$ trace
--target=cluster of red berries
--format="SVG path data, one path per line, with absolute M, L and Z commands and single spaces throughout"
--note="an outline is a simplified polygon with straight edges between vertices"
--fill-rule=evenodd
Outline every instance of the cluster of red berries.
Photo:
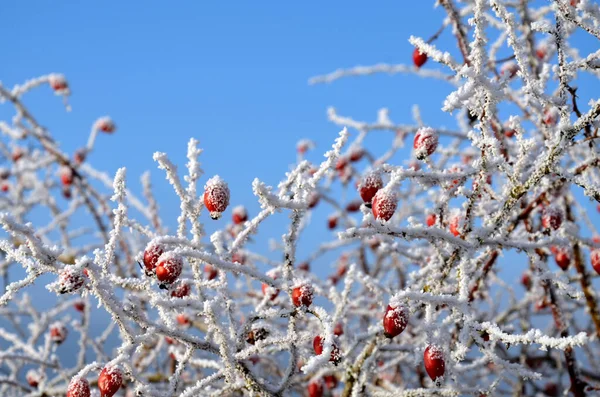
M 183 268 L 183 258 L 179 255 L 172 252 L 165 252 L 164 247 L 158 244 L 149 244 L 144 251 L 143 260 L 146 273 L 149 276 L 155 275 L 160 284 L 160 287 L 166 289 L 178 279 L 182 272 Z
M 101 397 L 113 397 L 117 392 L 121 386 L 123 381 L 123 375 L 121 370 L 117 367 L 111 366 L 107 366 L 102 369 L 98 377 L 97 384 Z M 85 378 L 79 377 L 73 377 L 68 386 L 66 397 L 90 397 L 91 394 L 89 382 Z

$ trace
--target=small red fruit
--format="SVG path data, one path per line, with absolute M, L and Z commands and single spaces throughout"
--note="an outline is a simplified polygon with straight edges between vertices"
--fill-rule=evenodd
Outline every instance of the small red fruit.
M 559 394 L 558 390 L 558 386 L 554 383 L 547 383 L 544 388 L 544 394 L 551 397 L 557 397 Z
M 415 153 L 415 157 L 419 160 L 423 160 L 434 153 L 438 145 L 438 135 L 436 131 L 432 128 L 428 127 L 421 127 L 417 132 L 414 139 L 413 146 Z
M 298 153 L 303 154 L 314 147 L 314 143 L 312 141 L 305 139 L 298 141 L 296 148 Z
M 460 216 L 458 215 L 454 215 L 451 220 L 449 226 L 450 231 L 454 236 L 458 237 L 460 234 L 460 229 L 459 231 L 460 225 Z
M 70 167 L 66 166 L 62 166 L 60 170 L 60 177 L 63 185 L 66 186 L 70 186 L 73 182 L 73 171 Z
M 313 289 L 311 285 L 307 284 L 303 284 L 293 288 L 292 293 L 292 298 L 293 304 L 297 307 L 303 306 L 308 308 L 312 304 L 313 294 Z
M 0 187 L 3 192 L 8 192 L 9 190 L 9 184 L 7 182 L 3 182 L 1 186 L 2 187 Z
M 315 207 L 318 203 L 320 199 L 320 195 L 316 192 L 315 191 L 311 192 L 308 198 L 308 208 L 311 209 Z
M 333 343 L 330 357 L 329 361 L 334 363 L 336 365 L 341 361 L 341 357 L 339 349 L 335 343 Z M 321 336 L 317 335 L 313 341 L 313 348 L 316 355 L 321 355 L 323 351 L 323 340 Z
M 50 327 L 50 340 L 55 343 L 57 344 L 61 344 L 66 338 L 68 334 L 68 331 L 66 327 L 60 322 L 54 322 Z
M 519 69 L 517 64 L 513 61 L 509 61 L 504 63 L 501 68 L 500 74 L 504 76 L 505 75 L 511 78 L 515 76 Z
M 233 223 L 237 225 L 246 222 L 248 218 L 248 216 L 246 208 L 242 206 L 236 206 L 232 211 L 232 219 Z
M 365 203 L 370 203 L 375 195 L 383 186 L 383 182 L 381 177 L 379 173 L 373 172 L 368 172 L 363 178 L 360 182 L 358 186 L 358 190 L 360 195 L 362 199 Z
M 204 199 L 204 203 L 209 212 L 212 219 L 215 220 L 219 219 L 228 206 L 230 198 L 230 191 L 228 185 L 219 176 L 215 176 L 208 180 L 205 186 Z
M 384 335 L 388 338 L 393 338 L 403 332 L 408 322 L 408 316 L 409 318 L 408 310 L 403 306 L 391 307 L 393 306 L 388 305 L 386 311 L 384 315 L 383 320 Z
M 79 301 L 75 303 L 74 306 L 75 309 L 80 312 L 84 312 L 85 308 L 85 303 L 83 301 Z
M 182 314 L 178 314 L 176 318 L 178 324 L 183 326 L 187 326 L 191 325 L 192 322 L 189 317 L 185 314 L 181 313 Z
M 343 328 L 343 327 L 342 323 L 337 323 L 335 326 L 333 331 L 334 335 L 339 336 L 340 336 L 344 333 Z
M 335 229 L 337 226 L 338 221 L 338 217 L 336 215 L 332 215 L 328 217 L 328 222 L 327 220 L 328 228 L 331 230 Z
M 522 285 L 528 290 L 531 288 L 531 279 L 528 273 L 526 272 L 524 273 L 523 274 L 521 280 Z
M 74 162 L 79 165 L 80 164 L 82 164 L 85 160 L 87 155 L 87 151 L 84 149 L 79 149 L 75 151 L 74 156 Z
M 298 265 L 298 269 L 304 271 L 309 272 L 310 270 L 310 264 L 307 262 L 303 262 Z
M 338 171 L 342 171 L 349 163 L 349 162 L 348 158 L 344 157 L 340 157 L 337 161 L 335 167 L 336 170 Z
M 535 52 L 538 59 L 543 60 L 546 58 L 547 50 L 547 49 L 545 45 L 541 45 L 537 47 Z
M 190 290 L 190 286 L 187 282 L 181 281 L 171 292 L 171 297 L 183 298 L 184 297 L 188 295 L 189 295 Z
M 40 375 L 37 371 L 33 370 L 29 370 L 26 374 L 26 379 L 29 385 L 34 388 L 38 386 L 40 379 Z
M 156 276 L 159 281 L 163 284 L 171 284 L 181 275 L 183 267 L 183 261 L 182 257 L 178 255 L 171 252 L 166 252 L 168 253 L 164 253 L 159 257 L 156 269 Z
M 560 113 L 558 109 L 554 107 L 551 108 L 546 110 L 544 113 L 543 123 L 549 126 L 554 125 L 557 123 L 560 117 Z
M 321 378 L 310 382 L 307 388 L 308 394 L 309 397 L 322 397 L 323 395 L 323 387 Z
M 395 213 L 397 206 L 397 198 L 394 192 L 392 192 L 387 189 L 380 189 L 373 198 L 372 203 L 372 211 L 374 216 L 377 220 L 384 221 L 389 221 Z
M 262 288 L 263 295 L 268 296 L 271 301 L 273 301 L 278 295 L 280 291 L 277 289 L 268 285 L 264 283 L 263 282 L 261 290 Z
M 363 202 L 363 200 L 357 199 L 358 200 L 353 200 L 347 204 L 346 209 L 347 212 L 351 213 L 359 211 L 361 206 Z
M 68 89 L 68 84 L 64 76 L 60 74 L 51 74 L 48 81 L 50 85 L 53 90 L 58 92 L 63 91 Z
M 106 133 L 112 133 L 116 130 L 116 126 L 113 120 L 109 117 L 102 117 L 97 120 L 95 124 L 96 129 Z
M 555 260 L 557 264 L 563 271 L 567 270 L 569 266 L 571 261 L 570 254 L 568 250 L 564 248 L 556 248 L 556 250 L 554 254 Z
M 325 375 L 323 379 L 327 388 L 330 390 L 332 390 L 336 388 L 338 384 L 338 380 L 335 375 Z
M 13 162 L 16 162 L 24 156 L 24 152 L 22 148 L 17 147 L 13 150 L 12 154 L 12 158 Z
M 428 227 L 431 227 L 435 225 L 437 217 L 436 218 L 436 214 L 431 213 L 427 215 L 426 219 L 426 223 Z
M 68 386 L 67 391 L 66 397 L 90 397 L 90 387 L 88 382 L 85 378 L 77 377 L 73 377 Z
M 557 207 L 553 206 L 548 206 L 543 209 L 542 215 L 542 226 L 546 229 L 551 229 L 557 230 L 561 225 L 563 221 L 563 215 L 561 211 Z
M 74 266 L 67 266 L 59 273 L 59 285 L 58 292 L 62 294 L 74 292 L 81 288 L 84 284 L 85 280 L 83 276 L 83 272 L 78 268 Z
M 204 268 L 204 271 L 208 280 L 212 280 L 216 278 L 218 275 L 218 270 L 213 266 L 209 264 L 206 264 Z
M 98 378 L 98 388 L 101 393 L 101 397 L 113 397 L 122 385 L 123 376 L 121 371 L 119 368 L 110 366 L 103 368 Z
M 425 64 L 428 58 L 426 54 L 425 53 L 421 53 L 418 48 L 415 48 L 414 52 L 413 53 L 413 61 L 414 65 L 418 68 Z
M 592 250 L 590 255 L 591 259 L 591 262 L 592 266 L 597 273 L 600 274 L 600 249 L 595 249 L 593 250 Z
M 438 378 L 444 376 L 445 370 L 445 364 L 444 357 L 442 349 L 438 346 L 434 345 L 430 345 L 425 349 L 424 356 L 424 362 L 426 371 L 432 380 L 434 381 Z
M 354 148 L 356 149 L 352 149 L 349 155 L 349 159 L 351 162 L 355 162 L 360 161 L 363 157 L 365 153 L 364 149 L 360 148 Z
M 152 274 L 155 272 L 157 263 L 159 258 L 164 252 L 163 246 L 149 243 L 146 247 L 145 252 L 144 250 L 143 260 L 147 275 L 148 274 Z

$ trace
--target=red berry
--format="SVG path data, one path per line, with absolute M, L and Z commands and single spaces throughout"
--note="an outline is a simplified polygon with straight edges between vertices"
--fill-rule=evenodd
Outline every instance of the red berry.
M 76 291 L 81 288 L 84 284 L 85 280 L 83 276 L 83 272 L 78 268 L 74 266 L 67 266 L 59 273 L 59 285 L 58 292 L 62 294 L 67 293 L 71 293 Z
M 335 167 L 335 168 L 337 171 L 341 171 L 349 164 L 348 159 L 349 158 L 344 157 L 340 157 L 337 161 Z
M 69 199 L 71 199 L 72 195 L 72 191 L 70 187 L 66 186 L 63 186 L 62 191 L 63 197 L 68 200 Z
M 318 203 L 320 199 L 320 195 L 316 192 L 315 191 L 311 192 L 308 198 L 308 208 L 311 209 L 315 207 Z
M 543 120 L 544 124 L 549 125 L 547 126 L 555 125 L 558 121 L 560 117 L 560 113 L 558 109 L 554 107 L 548 109 L 544 112 L 544 116 Z
M 384 221 L 389 221 L 392 217 L 396 210 L 397 206 L 397 199 L 396 195 L 392 192 L 386 189 L 380 189 L 373 198 L 372 203 L 372 211 L 374 216 L 377 220 Z
M 216 278 L 218 275 L 218 270 L 213 266 L 209 264 L 206 264 L 204 268 L 204 271 L 208 280 L 212 280 Z
M 513 129 L 505 129 L 504 131 L 504 135 L 508 138 L 510 138 L 514 136 L 515 132 L 515 130 Z
M 114 396 L 121 386 L 123 378 L 122 373 L 120 369 L 116 367 L 106 367 L 102 369 L 98 378 L 98 388 L 101 393 L 101 397 L 110 397 Z
M 248 217 L 247 211 L 246 211 L 245 207 L 241 206 L 238 206 L 233 209 L 232 214 L 232 220 L 234 224 L 241 224 L 247 221 Z
M 363 202 L 363 200 L 357 199 L 358 200 L 353 200 L 347 204 L 346 209 L 347 212 L 351 213 L 359 211 L 361 206 Z
M 517 64 L 513 61 L 509 61 L 504 63 L 501 68 L 500 74 L 502 75 L 506 75 L 510 78 L 514 77 L 518 71 L 519 69 Z
M 102 117 L 96 121 L 95 126 L 96 129 L 106 133 L 112 133 L 116 130 L 116 126 L 112 119 L 109 117 Z
M 430 345 L 425 349 L 424 356 L 424 362 L 426 371 L 432 380 L 436 381 L 435 380 L 440 377 L 443 377 L 445 372 L 445 364 L 443 352 L 441 348 L 435 345 Z
M 433 129 L 429 127 L 421 127 L 417 132 L 414 139 L 413 146 L 415 153 L 415 157 L 420 160 L 423 160 L 434 153 L 438 145 L 438 136 L 437 132 Z
M 301 270 L 308 272 L 310 271 L 310 264 L 307 262 L 303 262 L 298 265 L 298 269 Z
M 22 149 L 18 147 L 14 149 L 12 153 L 12 158 L 13 162 L 16 162 L 23 157 L 24 153 L 23 149 Z
M 379 173 L 374 172 L 370 172 L 365 175 L 359 184 L 358 189 L 360 195 L 362 199 L 365 203 L 370 203 L 375 195 L 383 186 L 383 182 L 381 177 Z
M 323 350 L 323 341 L 321 336 L 319 335 L 318 335 L 314 338 L 313 343 L 313 347 L 315 354 L 320 355 L 322 354 Z M 339 349 L 335 343 L 333 343 L 332 349 L 329 362 L 330 361 L 337 365 L 341 360 L 341 356 L 339 350 Z
M 172 338 L 168 337 L 165 337 L 165 342 L 169 345 L 171 345 L 175 343 L 175 342 Z
M 278 295 L 280 291 L 277 289 L 268 285 L 268 284 L 263 283 L 262 285 L 262 289 L 263 295 L 268 296 L 271 301 L 273 301 Z
M 62 166 L 60 170 L 60 177 L 63 185 L 66 186 L 70 186 L 73 182 L 73 171 L 70 167 L 66 166 Z
M 85 308 L 85 303 L 83 301 L 79 301 L 75 303 L 74 306 L 75 309 L 80 312 L 84 312 Z
M 159 258 L 164 252 L 164 248 L 160 245 L 148 244 L 144 252 L 143 259 L 144 265 L 147 273 L 155 273 L 157 263 Z
M 79 149 L 75 151 L 74 156 L 74 162 L 77 164 L 82 164 L 85 160 L 87 155 L 87 151 L 84 149 Z
M 531 279 L 528 273 L 523 273 L 521 280 L 522 285 L 528 290 L 531 288 Z
M 204 203 L 210 214 L 211 218 L 215 220 L 219 219 L 229 204 L 230 196 L 229 186 L 219 176 L 215 176 L 208 180 L 205 186 L 204 199 Z
M 403 332 L 407 325 L 409 316 L 408 311 L 404 306 L 393 307 L 388 304 L 386 311 L 384 315 L 383 320 L 384 335 L 388 338 L 393 338 Z
M 328 219 L 327 224 L 329 229 L 332 230 L 336 228 L 337 226 L 338 218 L 336 215 L 332 215 L 328 217 Z
M 55 343 L 57 344 L 61 344 L 66 338 L 68 334 L 68 331 L 66 327 L 60 322 L 54 322 L 50 327 L 50 340 Z
M 49 83 L 53 90 L 56 91 L 63 91 L 68 89 L 68 84 L 64 76 L 60 74 L 53 74 L 49 76 Z
M 323 387 L 321 379 L 317 379 L 310 382 L 307 388 L 308 394 L 309 397 L 322 397 L 323 395 Z
M 431 227 L 435 225 L 437 217 L 436 218 L 436 214 L 431 213 L 427 215 L 426 219 L 426 223 L 428 227 Z
M 542 215 L 542 226 L 547 229 L 553 228 L 551 229 L 557 230 L 561 225 L 563 221 L 563 215 L 561 211 L 557 207 L 553 206 L 548 206 L 543 209 Z
M 296 148 L 298 153 L 303 154 L 314 147 L 314 143 L 313 142 L 309 140 L 304 139 L 300 141 L 297 144 Z
M 34 388 L 38 386 L 40 379 L 40 375 L 38 372 L 33 370 L 29 370 L 26 374 L 26 379 L 29 385 Z
M 574 7 L 577 7 L 578 3 L 579 5 L 579 0 L 570 0 L 570 5 Z
M 190 286 L 187 282 L 181 281 L 171 292 L 171 297 L 183 298 L 184 297 L 188 295 L 189 295 L 190 290 Z
M 67 391 L 66 397 L 90 397 L 90 387 L 88 382 L 85 378 L 73 377 L 68 386 Z
M 169 252 L 162 254 L 159 258 L 156 269 L 156 276 L 159 281 L 163 284 L 171 284 L 181 275 L 183 267 L 183 261 L 182 257 L 176 254 Z
M 5 182 L 3 183 L 2 183 L 1 187 L 0 187 L 3 192 L 8 192 L 9 190 L 9 184 Z
M 355 162 L 360 161 L 363 157 L 365 153 L 365 151 L 361 148 L 356 148 L 352 150 L 351 151 L 349 155 L 349 159 L 351 162 Z
M 569 266 L 571 261 L 570 254 L 568 250 L 564 248 L 557 248 L 554 255 L 557 264 L 563 271 L 567 270 Z
M 460 216 L 458 215 L 454 215 L 451 219 L 449 226 L 450 231 L 454 236 L 458 237 L 460 234 L 460 229 L 459 231 L 460 225 Z
M 592 250 L 590 255 L 591 259 L 591 262 L 592 266 L 597 273 L 600 274 L 600 249 L 595 249 L 593 250 Z
M 338 380 L 335 375 L 325 375 L 323 379 L 327 388 L 331 390 L 332 390 L 336 388 L 338 384 Z
M 192 323 L 188 316 L 186 314 L 180 313 L 182 314 L 178 314 L 176 318 L 178 324 L 182 325 L 183 326 L 188 326 Z
M 546 58 L 547 50 L 546 46 L 542 45 L 541 45 L 537 47 L 535 52 L 538 59 L 543 60 Z
M 418 48 L 415 48 L 414 52 L 413 53 L 413 61 L 414 65 L 418 68 L 425 64 L 428 58 L 426 54 L 425 53 L 421 53 Z
M 237 263 L 238 263 L 241 265 L 245 264 L 246 258 L 244 254 L 239 252 L 235 252 L 232 256 L 232 262 Z
M 292 291 L 292 298 L 293 304 L 297 307 L 303 306 L 307 307 L 312 304 L 313 294 L 313 289 L 310 285 L 306 284 L 302 284 L 302 285 L 294 287 Z
M 558 386 L 554 383 L 547 383 L 544 388 L 544 393 L 545 395 L 553 397 L 557 397 L 559 394 L 558 390 Z
M 344 333 L 343 331 L 343 327 L 342 323 L 337 323 L 335 326 L 333 331 L 334 335 L 339 336 L 340 336 Z

